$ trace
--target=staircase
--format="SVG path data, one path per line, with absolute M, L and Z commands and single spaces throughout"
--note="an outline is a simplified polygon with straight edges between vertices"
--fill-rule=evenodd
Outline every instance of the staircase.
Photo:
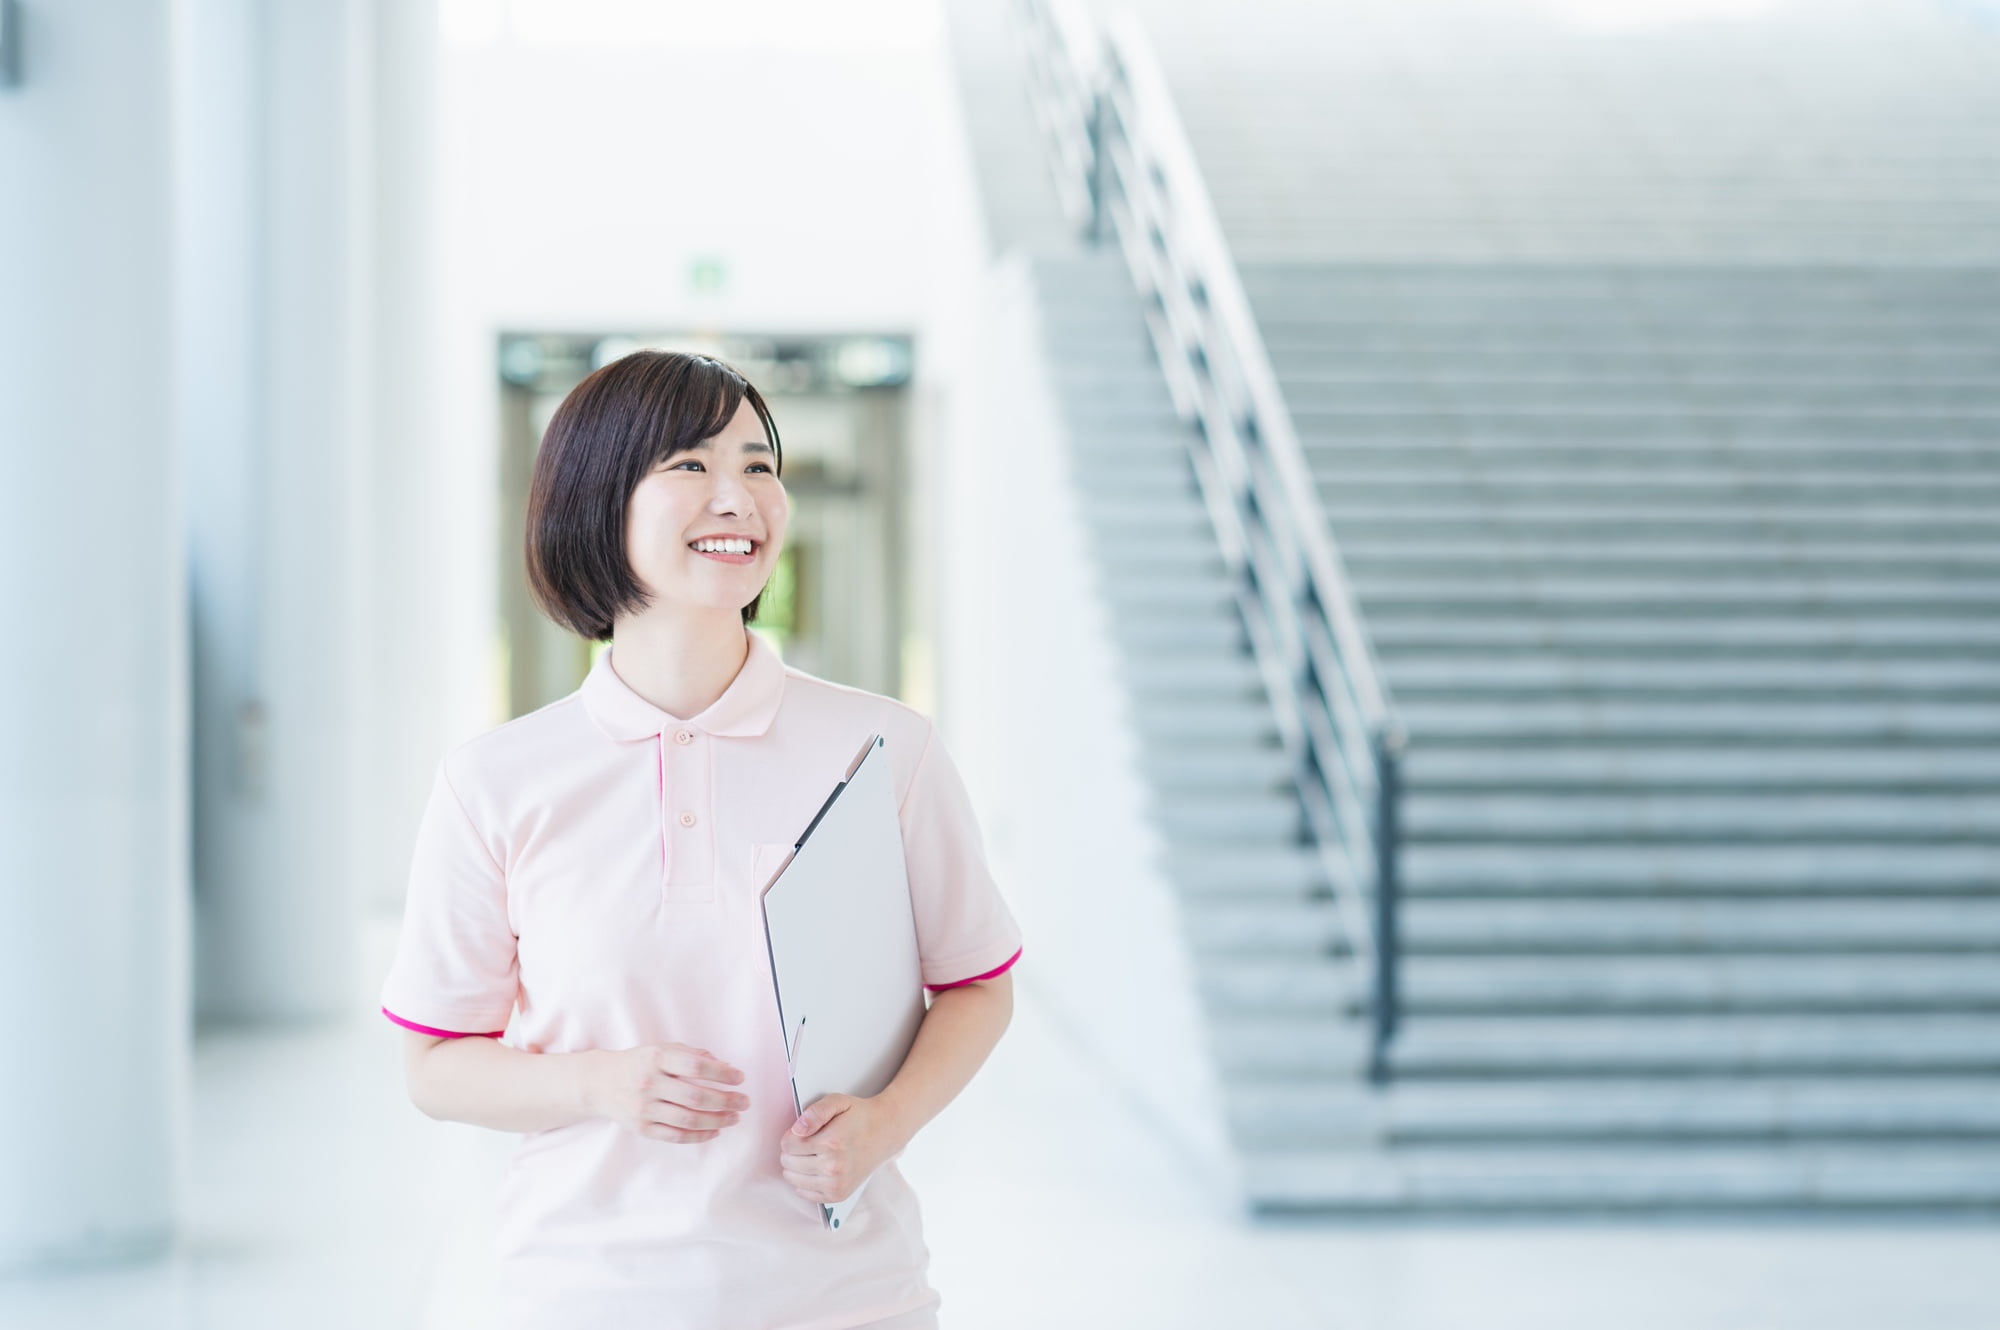
M 1048 342 L 1147 750 L 1252 1208 L 1269 1211 L 2000 1209 L 2000 231 L 1975 164 L 2000 155 L 1971 112 L 1992 102 L 1995 51 L 1957 53 L 1933 20 L 1908 46 L 1900 114 L 1938 127 L 1935 154 L 1841 93 L 1872 33 L 1828 27 L 1822 62 L 1798 64 L 1832 157 L 1764 129 L 1750 156 L 1791 164 L 1738 190 L 1692 186 L 1739 170 L 1725 116 L 1683 142 L 1684 160 L 1643 183 L 1657 207 L 1578 170 L 1518 170 L 1485 149 L 1479 98 L 1445 108 L 1431 130 L 1461 151 L 1425 154 L 1365 142 L 1412 114 L 1409 72 L 1363 51 L 1331 81 L 1266 49 L 1284 34 L 1232 15 L 1180 33 L 1166 59 L 1260 327 L 1410 745 L 1403 764 L 1404 1015 L 1387 1086 L 1373 1087 L 1324 878 L 1309 846 L 1182 442 L 1115 251 L 1039 263 Z M 1698 124 L 1683 78 L 1710 58 L 1694 39 L 1640 80 L 1573 80 L 1506 123 L 1515 143 L 1576 150 L 1562 126 Z M 1377 225 L 1354 171 L 1408 166 L 1405 183 L 1442 163 L 1552 192 L 1524 201 L 1510 231 L 1467 194 L 1386 191 Z M 1501 55 L 1483 75 L 1497 95 L 1540 57 Z M 1580 45 L 1556 63 L 1599 76 L 1612 67 Z M 1442 5 L 1375 10 L 1385 24 Z
M 1262 265 L 1242 273 L 1412 745 L 1405 766 L 1406 1024 L 1385 1096 L 1355 1086 L 1341 1022 L 1313 1015 L 1306 987 L 1250 1016 L 1266 1043 L 1232 1071 L 1270 1084 L 1269 1100 L 1239 1124 L 1260 1194 L 1270 1205 L 1992 1205 L 2000 1202 L 2000 270 Z M 1379 1149 L 1337 1147 L 1372 1113 Z M 1271 1036 L 1281 1011 L 1297 1040 Z
M 2000 278 L 1972 273 L 1795 273 L 1246 267 L 1244 275 L 1412 744 L 1405 765 L 1405 1022 L 1385 1091 L 1360 1078 L 1364 1027 L 1345 999 L 1335 927 L 1258 678 L 1129 281 L 1113 254 L 1039 259 L 1035 268 L 1045 339 L 1179 891 L 1253 1204 L 1262 1210 L 1994 1206 L 2000 1196 L 2000 496 Z

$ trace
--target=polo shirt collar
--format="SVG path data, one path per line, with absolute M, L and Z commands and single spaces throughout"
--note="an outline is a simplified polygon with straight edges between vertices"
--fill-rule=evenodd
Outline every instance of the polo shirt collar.
M 607 649 L 592 666 L 579 689 L 594 724 L 614 740 L 650 739 L 666 729 L 685 726 L 718 736 L 749 737 L 764 734 L 774 718 L 782 698 L 785 668 L 774 648 L 762 636 L 745 626 L 750 645 L 743 665 L 726 690 L 698 715 L 684 720 L 663 711 L 633 691 L 611 667 L 613 651 Z

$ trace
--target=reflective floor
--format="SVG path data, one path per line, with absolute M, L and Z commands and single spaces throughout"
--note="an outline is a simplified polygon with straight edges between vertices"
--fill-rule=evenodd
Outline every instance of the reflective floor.
M 1355 1327 L 1359 1330 L 1783 1329 L 1990 1330 L 2000 1322 L 2000 1225 L 1814 1223 L 1239 1225 L 1217 1216 L 1170 1146 L 1130 1109 L 1075 1043 L 1023 958 L 1014 1023 L 977 1081 L 905 1151 L 903 1167 L 920 1193 L 945 1330 L 1212 1327 Z M 465 1330 L 491 1323 L 487 1206 L 511 1137 L 425 1119 L 402 1098 L 396 1034 L 386 1021 L 359 1018 L 333 1028 L 204 1038 L 196 1064 L 196 1190 L 178 1254 L 148 1267 L 0 1283 L 0 1325 L 10 1330 L 234 1330 L 251 1327 Z M 377 922 L 356 996 L 363 1013 L 387 960 L 396 921 Z

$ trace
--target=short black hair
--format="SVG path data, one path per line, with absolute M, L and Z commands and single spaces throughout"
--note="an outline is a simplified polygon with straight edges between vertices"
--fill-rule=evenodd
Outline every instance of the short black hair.
M 576 385 L 554 412 L 535 458 L 527 502 L 525 554 L 530 591 L 539 608 L 557 624 L 591 641 L 610 641 L 616 616 L 644 608 L 648 597 L 631 570 L 625 545 L 626 507 L 634 488 L 658 463 L 715 435 L 729 423 L 747 396 L 762 422 L 774 455 L 774 472 L 782 475 L 782 453 L 775 423 L 761 394 L 735 367 L 705 354 L 638 349 L 601 366 Z M 755 617 L 762 590 L 741 612 L 746 625 Z

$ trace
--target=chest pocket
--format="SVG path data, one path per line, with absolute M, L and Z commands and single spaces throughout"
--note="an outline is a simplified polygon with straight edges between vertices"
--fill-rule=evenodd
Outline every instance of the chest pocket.
M 751 842 L 751 890 L 753 898 L 761 895 L 764 889 L 778 873 L 781 866 L 794 849 L 792 841 L 778 842 Z

